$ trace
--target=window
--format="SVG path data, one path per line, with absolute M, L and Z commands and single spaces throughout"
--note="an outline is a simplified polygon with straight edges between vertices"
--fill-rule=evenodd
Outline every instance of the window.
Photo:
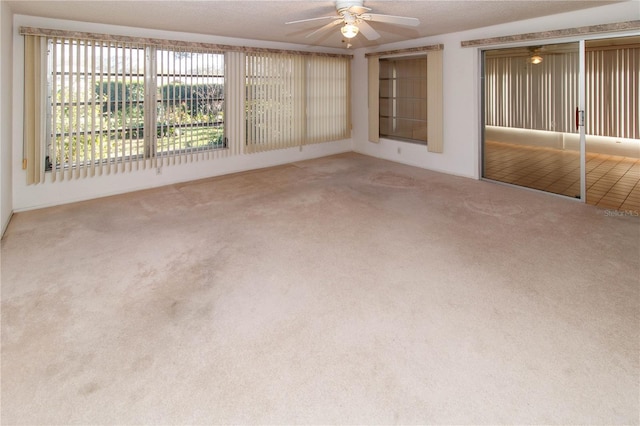
M 351 129 L 350 114 L 350 55 L 321 54 L 177 41 L 21 27 L 20 31 L 25 37 L 24 166 L 29 184 L 44 182 L 47 174 L 53 181 L 158 167 L 175 163 L 222 157 L 349 138 Z
M 89 165 L 105 161 L 118 161 L 124 158 L 142 156 L 145 148 L 142 136 L 144 124 L 144 97 L 145 53 L 143 47 L 64 39 L 49 39 L 48 44 L 48 99 L 47 170 L 69 168 L 82 164 Z
M 163 49 L 151 46 L 106 42 L 51 38 L 48 42 L 48 89 L 49 107 L 47 112 L 49 133 L 46 154 L 48 170 L 68 169 L 80 166 L 92 168 L 104 163 L 117 163 L 171 153 L 182 153 L 192 150 L 224 147 L 223 109 L 224 105 L 224 55 L 213 53 Z
M 391 51 L 367 53 L 368 65 L 368 127 L 369 141 L 377 143 L 383 138 L 426 145 L 428 152 L 443 153 L 443 44 Z
M 224 55 L 220 53 L 197 52 L 181 50 L 158 49 L 156 53 L 156 68 L 153 91 L 156 95 L 156 121 L 155 125 L 157 141 L 156 145 L 157 153 L 185 152 L 185 150 L 223 148 L 227 146 L 224 131 Z
M 427 57 L 395 59 L 380 59 L 379 64 L 379 129 L 380 137 L 385 137 L 418 143 L 427 143 Z

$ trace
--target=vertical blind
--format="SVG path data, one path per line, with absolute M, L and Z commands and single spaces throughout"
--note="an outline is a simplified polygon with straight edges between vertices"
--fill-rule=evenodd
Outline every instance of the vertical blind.
M 305 58 L 298 55 L 285 55 L 254 53 L 249 53 L 246 58 L 247 92 L 246 96 L 247 110 L 246 116 L 247 124 L 246 146 L 248 152 L 253 152 L 297 146 L 304 142 L 305 128 Z
M 485 57 L 485 108 L 487 125 L 564 132 L 575 132 L 575 109 L 578 105 L 578 82 L 579 64 L 577 51 L 561 54 L 545 55 L 543 63 L 531 64 L 528 56 Z
M 368 60 L 368 138 L 369 142 L 379 143 L 379 63 L 379 56 L 371 56 L 367 58 Z
M 577 52 L 559 54 L 542 54 L 543 60 L 540 64 L 531 64 L 528 56 L 485 56 L 485 122 L 488 125 L 571 133 L 576 132 L 575 119 L 575 110 L 578 105 L 578 88 L 579 59 Z M 588 135 L 640 139 L 640 47 L 621 47 L 617 48 L 587 50 L 585 55 L 586 83 L 585 130 Z
M 306 143 L 315 143 L 327 141 L 344 139 L 350 137 L 351 121 L 350 82 L 350 61 L 345 58 L 319 57 L 306 57 L 307 65 L 307 128 Z
M 635 139 L 640 139 L 640 46 L 634 46 L 586 51 L 586 79 L 587 91 L 585 113 L 587 134 L 594 135 Z
M 247 125 L 246 152 L 254 152 L 291 147 L 300 145 L 348 138 L 350 133 L 350 106 L 349 97 L 350 63 L 348 59 L 332 57 L 289 55 L 266 53 L 246 53 L 246 119 Z
M 43 59 L 46 48 L 46 40 L 33 36 L 27 36 L 25 40 L 25 77 L 24 104 L 24 130 L 23 167 L 26 171 L 27 177 L 27 184 L 40 183 L 44 182 L 45 176 L 44 170 L 45 160 L 45 146 L 41 141 L 46 141 L 46 103 L 42 101 L 46 98 L 46 63 Z
M 428 97 L 427 102 L 428 144 L 427 148 L 429 152 L 438 153 L 442 153 L 444 148 L 444 127 L 443 123 L 444 117 L 443 61 L 443 50 L 434 50 L 427 53 L 428 62 L 427 63 L 427 93 Z
M 247 128 L 246 121 L 246 107 L 245 103 L 246 89 L 245 73 L 246 55 L 244 52 L 233 52 L 225 52 L 225 63 L 226 67 L 225 74 L 226 106 L 225 110 L 226 118 L 226 134 L 228 142 L 228 146 L 227 151 L 229 155 L 237 155 L 241 153 L 245 144 Z

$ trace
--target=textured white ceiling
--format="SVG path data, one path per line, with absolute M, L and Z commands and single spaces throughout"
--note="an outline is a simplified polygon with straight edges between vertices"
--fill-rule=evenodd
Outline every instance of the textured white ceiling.
M 335 1 L 253 1 L 231 0 L 221 1 L 113 0 L 84 0 L 80 1 L 58 0 L 2 0 L 8 3 L 14 13 L 29 15 L 89 22 L 260 40 L 285 42 L 317 46 L 344 47 L 338 26 L 314 37 L 306 38 L 307 34 L 328 22 L 320 21 L 289 25 L 283 24 L 288 21 L 334 15 L 335 11 Z M 615 1 L 574 0 L 532 1 L 525 0 L 497 1 L 487 0 L 365 1 L 365 6 L 372 8 L 372 13 L 414 17 L 420 19 L 421 24 L 418 28 L 397 26 L 381 23 L 370 23 L 383 36 L 375 41 L 369 41 L 359 34 L 352 42 L 354 48 L 378 45 L 411 39 L 471 29 L 604 5 Z

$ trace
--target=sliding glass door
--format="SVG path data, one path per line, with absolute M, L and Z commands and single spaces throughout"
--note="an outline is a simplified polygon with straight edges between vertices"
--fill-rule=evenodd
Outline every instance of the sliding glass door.
M 586 202 L 607 209 L 618 209 L 637 216 L 640 208 L 640 36 L 632 36 L 585 41 L 585 81 L 586 97 L 585 114 L 586 136 Z
M 631 212 L 636 216 L 640 211 L 640 35 L 596 39 L 579 42 L 490 50 L 483 53 L 483 129 L 482 174 L 483 178 L 550 192 L 582 200 L 600 207 Z
M 570 43 L 491 50 L 484 52 L 483 91 L 484 127 L 482 176 L 487 179 L 513 184 L 575 198 L 581 198 L 582 155 L 578 122 L 579 116 L 580 43 Z

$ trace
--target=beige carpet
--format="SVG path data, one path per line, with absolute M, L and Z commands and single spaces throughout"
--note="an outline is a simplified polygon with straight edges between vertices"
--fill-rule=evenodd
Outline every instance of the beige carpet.
M 352 153 L 301 163 L 14 215 L 2 244 L 2 424 L 127 424 L 298 423 L 633 424 L 639 422 L 640 219 L 549 195 L 431 172 Z

